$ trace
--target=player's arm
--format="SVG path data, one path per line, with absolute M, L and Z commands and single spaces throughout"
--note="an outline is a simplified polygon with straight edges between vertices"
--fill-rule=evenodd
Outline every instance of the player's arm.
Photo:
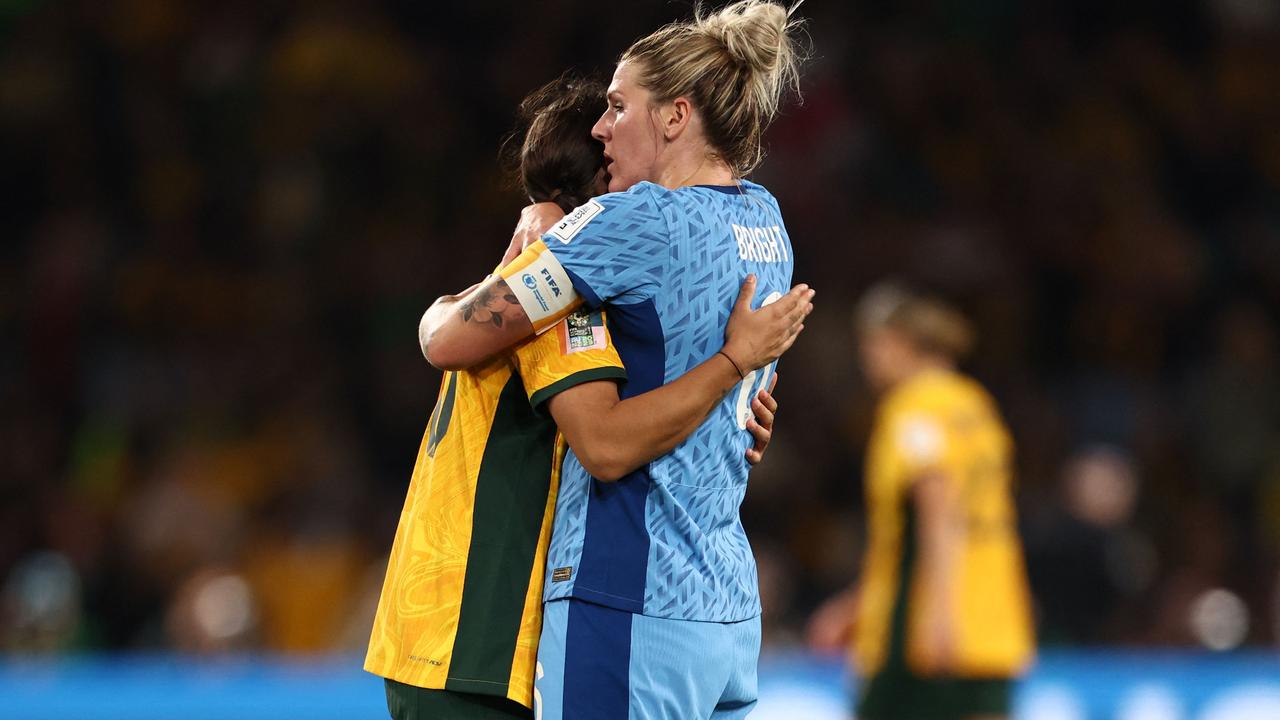
M 620 401 L 616 385 L 611 382 L 588 382 L 566 390 L 549 399 L 548 407 L 562 434 L 586 470 L 598 480 L 615 481 L 652 460 L 668 453 L 686 439 L 731 390 L 743 380 L 743 374 L 770 364 L 794 343 L 812 306 L 813 291 L 800 284 L 780 300 L 755 312 L 749 306 L 756 287 L 752 276 L 744 284 L 726 330 L 726 342 L 722 350 L 673 382 L 635 397 Z M 772 428 L 772 411 L 763 405 L 753 411 Z M 753 431 L 759 447 L 762 433 Z
M 423 318 L 419 328 L 423 352 L 431 363 L 443 369 L 458 369 L 472 366 L 557 323 L 584 303 L 593 308 L 627 293 L 651 296 L 662 283 L 670 251 L 666 218 L 651 192 L 617 193 L 591 200 L 548 229 L 554 217 L 538 215 L 538 204 L 525 209 L 517 233 L 530 239 L 538 229 L 545 230 L 556 250 L 552 252 L 543 239 L 532 240 L 515 259 L 501 269 L 499 278 L 490 278 L 475 291 L 475 301 L 441 298 Z
M 916 477 L 912 483 L 912 498 L 917 514 L 916 540 L 920 551 L 920 578 L 927 589 L 922 624 L 921 671 L 932 674 L 946 674 L 951 668 L 955 652 L 954 609 L 957 605 L 956 586 L 958 557 L 965 530 L 961 515 L 957 511 L 951 479 L 941 470 L 929 470 Z
M 524 210 L 499 272 L 460 294 L 442 296 L 424 313 L 419 326 L 419 341 L 424 357 L 439 370 L 457 370 L 471 367 L 554 325 L 583 303 L 562 267 L 539 240 L 540 236 L 565 214 L 555 203 L 535 203 Z
M 516 344 L 534 333 L 534 326 L 505 279 L 500 275 L 493 275 L 458 295 L 448 295 L 438 298 L 422 316 L 419 326 L 419 341 L 424 357 L 434 366 L 442 370 L 459 370 L 471 367 Z

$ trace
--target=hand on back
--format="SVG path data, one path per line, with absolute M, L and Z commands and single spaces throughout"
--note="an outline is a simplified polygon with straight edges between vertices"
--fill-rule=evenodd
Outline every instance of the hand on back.
M 512 261 L 526 248 L 541 238 L 549 229 L 563 218 L 566 213 L 554 202 L 540 202 L 526 206 L 523 210 L 501 264 L 504 266 Z
M 812 299 L 815 293 L 807 284 L 798 284 L 776 301 L 755 310 L 750 307 L 757 283 L 755 275 L 749 275 L 744 282 L 725 331 L 725 343 L 722 349 L 738 367 L 744 373 L 763 367 L 777 359 L 790 348 L 804 327 L 803 320 L 813 310 Z

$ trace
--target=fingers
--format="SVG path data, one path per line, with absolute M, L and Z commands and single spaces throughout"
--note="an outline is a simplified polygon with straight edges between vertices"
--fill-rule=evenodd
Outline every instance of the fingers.
M 813 306 L 811 301 L 816 292 L 811 289 L 807 289 L 804 294 L 798 296 L 793 308 L 789 316 L 795 319 L 800 320 L 809 315 L 813 311 Z
M 734 305 L 734 311 L 749 311 L 751 302 L 755 292 L 757 281 L 755 274 L 748 274 L 743 283 Z
M 757 422 L 764 428 L 771 430 L 774 422 L 775 412 L 766 406 L 760 398 L 768 396 L 765 391 L 761 391 L 752 403 L 751 408 Z
M 787 294 L 768 307 L 777 314 L 777 319 L 793 328 L 812 312 L 813 308 L 812 299 L 817 292 L 802 284 L 795 287 Z
M 781 297 L 776 301 L 767 307 L 774 312 L 787 315 L 797 311 L 804 303 L 808 301 L 810 291 L 807 285 L 801 284 L 794 287 L 786 294 Z
M 780 327 L 773 337 L 768 352 L 770 361 L 778 358 L 791 348 L 804 328 L 803 322 L 797 322 L 784 329 Z
M 527 249 L 531 245 L 541 239 L 541 233 L 535 230 L 527 229 L 521 233 L 521 250 Z
M 775 371 L 770 381 L 769 387 L 764 393 L 770 397 L 772 401 L 772 392 L 773 392 L 778 380 L 778 373 Z M 773 401 L 773 407 L 770 409 L 776 410 L 776 401 Z
M 520 219 L 516 228 L 513 246 L 518 239 L 521 251 L 540 239 L 542 235 L 564 216 L 563 211 L 555 203 L 547 202 L 540 202 L 529 205 L 522 209 Z
M 804 327 L 802 323 L 785 337 L 785 339 L 776 347 L 775 357 L 780 356 L 790 349 Z
M 770 414 L 776 414 L 778 403 L 769 390 L 762 390 L 758 393 L 756 401 L 762 404 L 765 409 L 767 409 Z
M 809 303 L 817 292 L 806 284 L 802 283 L 792 288 L 783 299 L 791 301 L 789 304 L 793 306 L 798 305 L 802 307 Z
M 796 336 L 803 330 L 804 320 L 812 311 L 815 291 L 806 284 L 799 284 L 773 302 L 756 310 L 751 310 L 751 302 L 757 286 L 757 279 L 753 274 L 744 280 L 730 316 L 726 336 L 742 353 L 741 359 L 743 366 L 754 370 L 776 359 L 794 343 Z
M 516 258 L 523 250 L 523 246 L 520 234 L 518 230 L 513 236 L 511 241 L 502 259 L 500 267 L 504 267 Z
M 771 439 L 772 431 L 770 422 L 768 428 L 753 420 L 748 421 L 747 428 L 754 438 L 754 445 L 746 450 L 746 457 L 751 464 L 757 464 L 763 459 L 764 453 Z
M 786 320 L 785 329 L 780 329 L 780 340 L 793 340 L 802 331 L 804 326 L 803 317 L 789 318 Z

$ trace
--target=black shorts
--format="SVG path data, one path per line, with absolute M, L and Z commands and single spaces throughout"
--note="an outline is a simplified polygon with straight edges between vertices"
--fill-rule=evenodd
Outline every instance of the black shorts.
M 857 710 L 858 720 L 960 720 L 971 716 L 1009 714 L 1012 683 L 1008 678 L 985 679 L 922 677 L 900 669 L 887 669 L 869 678 L 861 689 Z
M 533 711 L 505 697 L 422 688 L 387 679 L 385 683 L 388 709 L 393 720 L 533 720 Z

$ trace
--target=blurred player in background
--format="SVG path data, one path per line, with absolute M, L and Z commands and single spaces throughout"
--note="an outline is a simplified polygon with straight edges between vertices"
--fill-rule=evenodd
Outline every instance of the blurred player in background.
M 956 371 L 955 362 L 969 351 L 974 336 L 967 320 L 947 305 L 896 286 L 882 285 L 869 291 L 856 309 L 855 322 L 862 368 L 869 382 L 881 395 L 867 455 L 865 479 L 868 538 L 859 584 L 825 604 L 810 622 L 810 643 L 822 651 L 850 648 L 862 681 L 857 713 L 859 720 L 970 720 L 1007 717 L 1012 683 L 1033 660 L 1034 644 L 1028 589 L 1012 497 L 1013 447 L 993 401 L 978 383 Z
M 486 312 L 503 314 L 501 328 L 468 320 L 466 305 L 433 307 L 427 345 L 434 360 L 466 366 L 530 334 L 579 301 L 608 310 L 610 329 L 629 372 L 622 397 L 643 393 L 714 357 L 744 274 L 759 276 L 760 301 L 805 305 L 794 316 L 801 322 L 813 292 L 803 286 L 790 290 L 794 256 L 777 201 L 764 187 L 743 178 L 762 158 L 762 135 L 776 113 L 784 92 L 798 82 L 797 25 L 787 9 L 770 2 L 743 0 L 714 13 L 667 26 L 634 43 L 620 58 L 594 136 L 604 142 L 610 193 L 592 200 L 557 221 L 502 272 L 503 279 L 485 284 Z M 771 381 L 772 369 L 754 373 L 729 352 L 723 358 L 739 370 L 741 384 L 684 443 L 616 483 L 602 482 L 576 447 L 565 463 L 548 563 L 545 612 L 536 686 L 542 718 L 737 718 L 755 706 L 761 633 L 757 566 L 738 515 L 748 481 L 746 422 L 750 397 Z M 557 413 L 557 423 L 568 439 L 596 421 L 590 413 L 566 423 Z
M 564 447 L 552 420 L 575 402 L 575 395 L 595 384 L 617 396 L 616 384 L 627 376 L 599 312 L 582 311 L 542 335 L 469 371 L 447 372 L 420 451 L 397 532 L 365 664 L 367 670 L 386 678 L 388 707 L 396 720 L 530 717 L 536 649 L 540 628 L 545 557 Z M 604 189 L 602 146 L 589 135 L 604 89 L 597 83 L 562 78 L 534 93 L 521 105 L 528 127 L 521 144 L 520 172 L 526 190 L 532 199 L 565 202 L 570 208 Z M 575 450 L 588 458 L 609 454 L 622 470 L 629 470 L 670 449 L 691 432 L 740 377 L 722 358 L 648 394 L 619 403 L 597 421 L 602 432 L 575 436 Z M 757 348 L 775 347 L 785 342 L 790 327 L 749 310 L 744 302 L 730 324 Z M 752 403 L 760 422 L 749 424 L 757 439 L 747 459 L 758 460 L 767 444 L 775 405 L 766 391 Z M 775 359 L 737 350 L 733 354 L 753 368 Z

